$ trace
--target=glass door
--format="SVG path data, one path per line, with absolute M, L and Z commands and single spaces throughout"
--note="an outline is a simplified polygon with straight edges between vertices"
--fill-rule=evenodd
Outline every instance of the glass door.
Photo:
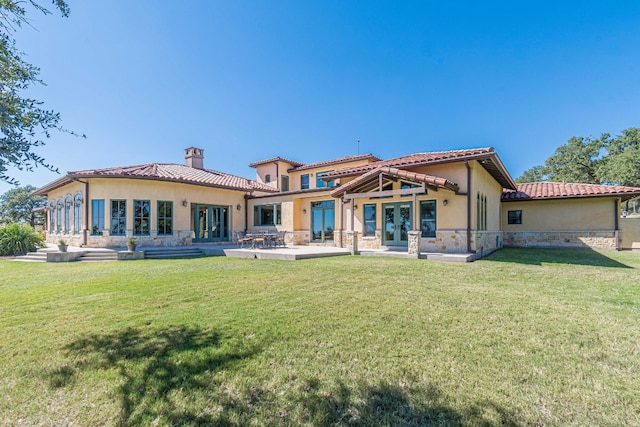
M 311 230 L 312 234 L 311 239 L 314 242 L 325 242 L 334 240 L 335 215 L 334 204 L 334 200 L 329 201 L 315 202 L 311 202 Z
M 408 246 L 408 233 L 412 228 L 412 203 L 407 202 L 384 204 L 383 207 L 384 222 L 383 245 L 392 246 Z
M 210 227 L 209 214 L 209 210 L 207 206 L 198 206 L 196 210 L 196 236 L 196 240 L 203 241 L 208 239 L 208 232 Z
M 224 206 L 206 205 L 196 204 L 193 211 L 195 216 L 194 221 L 194 233 L 195 235 L 194 242 L 212 242 L 229 241 L 229 208 Z

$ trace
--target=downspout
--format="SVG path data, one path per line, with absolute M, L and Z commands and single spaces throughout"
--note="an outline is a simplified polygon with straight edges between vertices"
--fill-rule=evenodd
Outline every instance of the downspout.
M 343 235 L 345 227 L 344 226 L 344 208 L 345 202 L 344 198 L 340 198 L 342 199 L 339 199 L 340 215 L 340 224 L 339 243 L 339 247 L 343 247 Z
M 350 231 L 353 233 L 355 230 L 355 198 L 352 198 L 351 201 L 351 217 L 350 221 L 351 221 L 350 227 Z M 344 225 L 342 228 L 344 229 Z
M 244 232 L 246 233 L 248 229 L 248 199 L 251 193 L 244 195 L 244 219 L 245 225 Z
M 89 213 L 89 183 L 85 182 L 85 216 L 85 226 L 83 229 L 83 245 L 87 245 L 88 241 L 88 237 Z
M 466 190 L 467 196 L 467 230 L 466 234 L 467 246 L 467 253 L 476 253 L 471 248 L 471 187 L 471 168 L 469 164 L 468 160 L 464 160 L 464 163 L 467 169 L 467 192 Z
M 274 163 L 276 166 L 276 189 L 280 191 L 281 191 L 281 187 L 279 171 L 279 166 L 278 162 L 274 162 Z
M 615 249 L 619 251 L 620 249 L 619 228 L 619 218 L 618 214 L 619 210 L 618 205 L 618 198 L 614 198 L 614 233 L 615 245 Z

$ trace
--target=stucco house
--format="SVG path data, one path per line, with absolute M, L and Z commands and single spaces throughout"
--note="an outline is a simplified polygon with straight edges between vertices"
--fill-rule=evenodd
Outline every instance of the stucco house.
M 484 148 L 418 153 L 387 160 L 380 159 L 371 154 L 357 155 L 308 164 L 277 157 L 249 164 L 257 170 L 254 180 L 204 168 L 204 149 L 190 147 L 185 150 L 185 164 L 150 164 L 70 172 L 35 191 L 49 199 L 47 241 L 53 243 L 62 238 L 74 245 L 94 247 L 124 246 L 128 237 L 135 237 L 142 246 L 172 246 L 199 243 L 232 243 L 238 233 L 247 230 L 287 230 L 287 242 L 298 245 L 330 245 L 362 250 L 390 247 L 414 253 L 425 252 L 470 253 L 480 257 L 504 245 L 564 247 L 629 248 L 640 239 L 639 221 L 620 218 L 620 203 L 640 194 L 640 188 L 598 185 L 558 183 L 516 184 L 493 148 Z

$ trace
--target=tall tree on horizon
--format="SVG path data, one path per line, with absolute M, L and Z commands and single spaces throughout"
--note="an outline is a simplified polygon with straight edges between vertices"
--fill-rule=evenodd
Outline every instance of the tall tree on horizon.
M 34 228 L 38 219 L 38 215 L 32 209 L 46 206 L 46 198 L 42 196 L 38 196 L 31 194 L 37 189 L 30 185 L 14 188 L 0 195 L 0 224 L 15 223 L 27 223 Z
M 544 165 L 535 166 L 527 170 L 515 181 L 520 182 L 545 181 L 558 181 L 582 183 L 640 186 L 640 129 L 632 127 L 624 130 L 619 136 L 612 137 L 608 132 L 603 134 L 598 138 L 594 139 L 590 137 L 573 137 L 555 151 L 546 161 Z

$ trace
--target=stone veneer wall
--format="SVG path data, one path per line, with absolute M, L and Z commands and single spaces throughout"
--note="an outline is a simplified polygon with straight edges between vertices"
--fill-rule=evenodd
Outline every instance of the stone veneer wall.
M 345 247 L 349 250 L 352 255 L 355 255 L 359 253 L 358 246 L 358 240 L 359 242 L 358 235 L 359 233 L 356 231 L 346 231 L 345 234 Z
M 611 230 L 587 230 L 585 231 L 541 231 L 503 232 L 504 246 L 521 247 L 531 247 L 568 248 L 587 247 L 597 249 L 617 249 L 618 238 L 615 231 Z
M 109 230 L 104 230 L 102 236 L 90 235 L 87 236 L 87 246 L 92 247 L 103 247 L 107 248 L 120 247 L 126 247 L 130 237 L 134 237 L 138 246 L 151 247 L 187 246 L 192 244 L 193 232 L 189 230 L 177 230 L 172 235 L 166 236 L 162 235 L 158 236 L 156 231 L 152 231 L 150 235 L 146 236 L 132 236 L 132 232 L 129 230 L 126 236 L 110 236 Z M 232 240 L 235 240 L 235 232 L 232 232 Z M 73 245 L 74 243 L 69 243 Z
M 488 255 L 503 246 L 503 231 L 472 231 L 471 236 L 471 249 L 475 251 L 476 255 L 476 259 L 478 259 Z
M 310 242 L 310 232 L 308 231 L 293 231 L 292 234 L 292 238 L 291 242 L 295 245 L 308 245 Z
M 412 256 L 419 259 L 421 251 L 420 245 L 422 231 L 408 231 L 408 249 L 407 253 Z
M 459 253 L 466 253 L 467 251 L 466 230 L 460 229 L 452 229 L 450 230 L 438 230 L 435 237 L 421 238 L 420 247 L 421 252 Z
M 375 230 L 375 236 L 364 236 L 360 233 L 358 233 L 358 246 L 360 250 L 380 249 L 382 245 L 382 230 Z

